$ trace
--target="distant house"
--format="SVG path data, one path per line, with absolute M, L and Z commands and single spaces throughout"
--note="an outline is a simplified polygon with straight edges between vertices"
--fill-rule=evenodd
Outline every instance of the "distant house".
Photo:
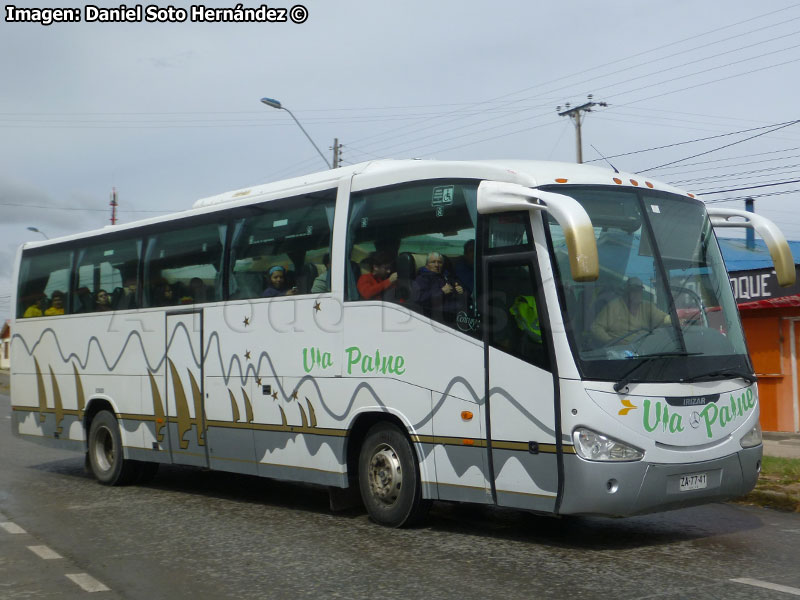
M 748 248 L 744 239 L 730 239 L 720 238 L 719 242 L 739 310 L 749 350 L 758 380 L 761 420 L 762 428 L 767 431 L 800 432 L 800 326 L 800 241 L 790 241 L 789 245 L 794 259 L 798 282 L 790 288 L 782 288 L 778 286 L 771 258 L 762 240 L 755 240 L 753 247 Z
M 10 339 L 11 335 L 10 328 L 10 321 L 6 320 L 0 330 L 0 369 L 9 369 L 10 365 Z

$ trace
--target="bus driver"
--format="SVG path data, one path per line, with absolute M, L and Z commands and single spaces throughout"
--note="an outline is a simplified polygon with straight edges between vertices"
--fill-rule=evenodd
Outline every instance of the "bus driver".
M 627 341 L 640 331 L 648 331 L 670 322 L 669 315 L 663 312 L 650 302 L 643 302 L 643 283 L 638 277 L 631 277 L 626 282 L 623 296 L 612 300 L 601 309 L 591 326 L 591 332 L 595 339 L 603 345 Z

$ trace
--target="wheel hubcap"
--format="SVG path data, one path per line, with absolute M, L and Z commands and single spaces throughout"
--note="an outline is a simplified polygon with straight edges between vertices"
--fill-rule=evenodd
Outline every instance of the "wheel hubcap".
M 397 500 L 402 486 L 402 470 L 400 460 L 395 450 L 387 444 L 381 444 L 375 451 L 370 461 L 368 471 L 370 488 L 373 496 L 386 505 L 391 505 Z
M 106 427 L 102 427 L 97 430 L 95 441 L 94 450 L 95 463 L 101 470 L 106 471 L 110 470 L 114 462 L 114 449 L 113 438 L 110 431 Z

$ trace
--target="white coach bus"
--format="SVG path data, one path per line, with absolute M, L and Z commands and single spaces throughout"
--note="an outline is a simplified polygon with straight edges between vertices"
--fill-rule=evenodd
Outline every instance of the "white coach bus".
M 556 514 L 631 515 L 720 500 L 748 493 L 757 480 L 762 453 L 757 386 L 713 226 L 752 226 L 768 243 L 781 284 L 794 282 L 794 263 L 784 238 L 771 222 L 746 212 L 708 208 L 691 194 L 651 180 L 590 166 L 529 161 L 483 162 L 376 161 L 210 197 L 181 213 L 23 246 L 18 252 L 12 347 L 12 428 L 25 439 L 82 451 L 99 482 L 114 485 L 144 481 L 163 463 L 182 464 L 328 486 L 335 505 L 358 491 L 373 520 L 396 527 L 420 520 L 432 500 L 485 503 Z

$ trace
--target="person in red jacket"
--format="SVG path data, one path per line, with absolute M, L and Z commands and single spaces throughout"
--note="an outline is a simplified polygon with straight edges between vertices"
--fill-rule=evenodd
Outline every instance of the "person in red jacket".
M 384 252 L 376 252 L 371 258 L 371 272 L 362 274 L 357 281 L 357 289 L 362 298 L 366 300 L 375 299 L 381 299 L 385 291 L 395 286 L 396 281 L 398 276 L 396 272 L 392 272 L 392 261 L 390 256 Z

